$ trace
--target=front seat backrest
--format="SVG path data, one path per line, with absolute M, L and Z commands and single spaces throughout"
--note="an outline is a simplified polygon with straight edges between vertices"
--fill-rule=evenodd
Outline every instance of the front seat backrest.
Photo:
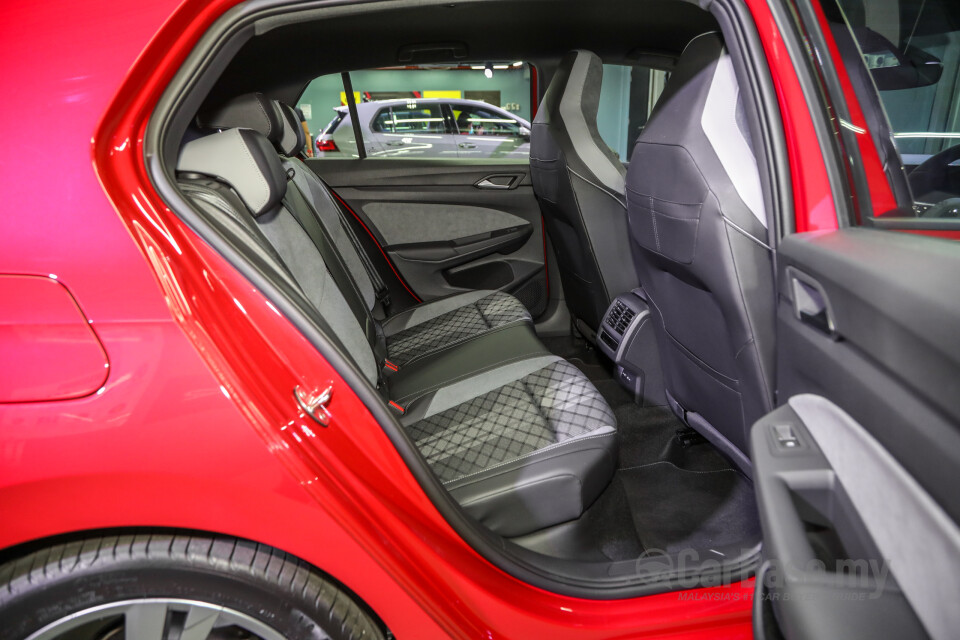
M 626 180 L 631 242 L 638 276 L 649 298 L 669 399 L 675 411 L 748 471 L 748 431 L 753 422 L 772 409 L 774 352 L 775 298 L 765 210 L 757 163 L 734 69 L 719 33 L 707 33 L 689 42 L 635 146 Z
M 596 332 L 606 308 L 614 297 L 637 286 L 636 274 L 629 267 L 630 259 L 624 190 L 624 167 L 615 154 L 602 140 L 596 124 L 603 69 L 601 59 L 589 51 L 571 51 L 563 58 L 546 92 L 531 130 L 530 162 L 533 185 L 556 255 L 566 301 L 572 313 Z

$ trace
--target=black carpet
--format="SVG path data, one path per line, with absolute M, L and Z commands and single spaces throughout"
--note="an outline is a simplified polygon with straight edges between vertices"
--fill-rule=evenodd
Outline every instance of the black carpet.
M 707 442 L 683 447 L 676 437 L 676 432 L 684 427 L 667 407 L 639 407 L 614 378 L 611 364 L 584 341 L 568 337 L 543 339 L 550 350 L 573 363 L 587 375 L 615 411 L 620 437 L 619 468 L 609 486 L 581 518 L 516 540 L 519 544 L 547 555 L 589 561 L 632 560 L 645 551 L 677 552 L 692 548 L 703 556 L 725 547 L 752 546 L 760 539 L 759 523 L 752 484 Z
M 739 545 L 749 546 L 759 538 L 756 509 L 752 485 L 738 472 L 732 469 L 709 471 L 695 471 L 679 468 L 665 460 L 638 467 L 621 469 L 616 473 L 624 487 L 637 536 L 645 551 L 658 550 L 669 553 L 691 548 L 700 552 Z

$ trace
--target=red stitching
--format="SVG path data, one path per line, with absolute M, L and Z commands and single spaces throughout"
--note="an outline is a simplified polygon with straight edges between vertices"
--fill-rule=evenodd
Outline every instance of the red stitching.
M 398 280 L 410 295 L 419 303 L 423 301 L 411 290 L 394 266 L 389 258 L 374 235 L 354 210 L 330 187 L 330 192 L 354 217 L 361 225 L 368 234 L 383 256 L 386 262 L 391 269 Z

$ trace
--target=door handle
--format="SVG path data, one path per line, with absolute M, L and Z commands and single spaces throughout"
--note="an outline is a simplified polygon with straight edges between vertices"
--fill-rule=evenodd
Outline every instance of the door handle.
M 786 267 L 793 299 L 793 305 L 795 317 L 802 322 L 834 338 L 838 336 L 830 303 L 825 291 L 820 283 L 808 275 L 792 267 Z
M 319 393 L 315 395 L 307 394 L 299 385 L 294 388 L 294 396 L 298 405 L 303 412 L 323 427 L 327 427 L 331 417 L 328 407 L 333 391 L 333 383 L 331 382 Z
M 523 176 L 515 174 L 496 174 L 489 175 L 476 182 L 474 187 L 482 189 L 505 190 L 514 188 L 520 181 Z
M 473 149 L 477 148 L 477 145 L 473 143 L 460 143 L 459 142 L 458 147 L 462 149 Z
M 385 143 L 386 146 L 403 146 L 405 143 L 402 141 L 390 141 Z

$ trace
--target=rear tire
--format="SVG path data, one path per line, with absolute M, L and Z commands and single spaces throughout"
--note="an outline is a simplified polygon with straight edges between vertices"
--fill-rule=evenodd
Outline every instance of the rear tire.
M 252 542 L 208 535 L 141 534 L 89 538 L 52 546 L 0 565 L 0 637 L 4 640 L 123 640 L 127 626 L 140 629 L 147 640 L 207 640 L 256 638 L 262 640 L 335 640 L 384 639 L 384 634 L 373 617 L 351 595 L 305 563 L 281 551 Z

